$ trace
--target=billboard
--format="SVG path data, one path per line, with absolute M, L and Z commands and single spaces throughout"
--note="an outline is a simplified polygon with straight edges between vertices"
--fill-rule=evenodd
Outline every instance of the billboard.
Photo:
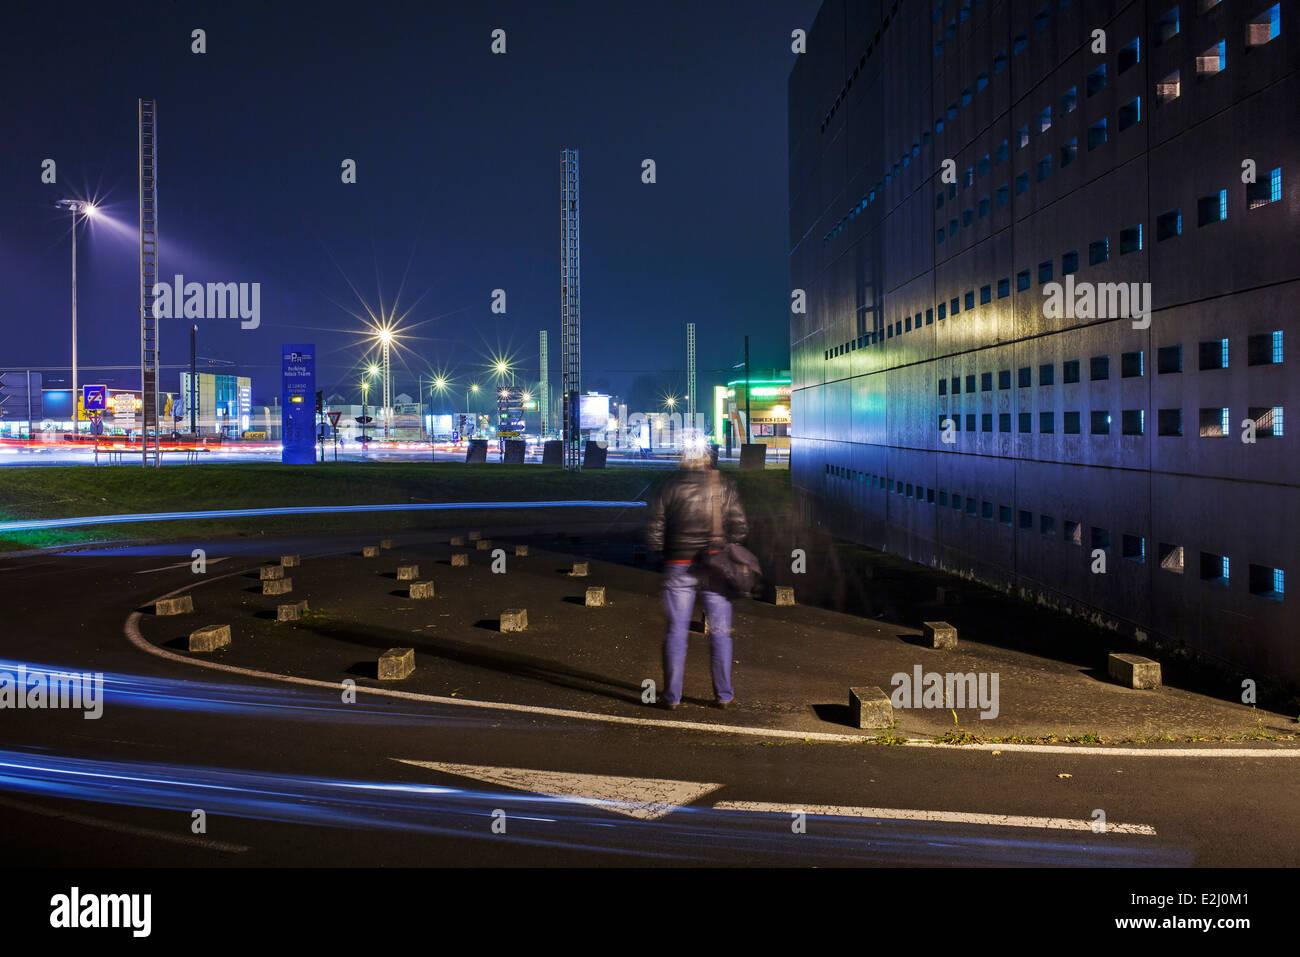
M 609 418 L 610 396 L 605 394 L 593 393 L 588 393 L 580 395 L 579 429 L 584 430 L 602 430 L 608 428 Z

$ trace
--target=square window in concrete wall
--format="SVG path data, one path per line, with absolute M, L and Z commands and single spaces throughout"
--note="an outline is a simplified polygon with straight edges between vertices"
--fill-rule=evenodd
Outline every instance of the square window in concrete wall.
M 1097 265 L 1108 261 L 1108 238 L 1103 238 L 1089 244 L 1089 265 Z
M 944 320 L 947 315 L 947 304 L 942 302 L 937 305 L 937 316 L 939 320 Z
M 1033 23 L 1033 31 L 1035 35 L 1040 34 L 1046 30 L 1050 22 L 1050 4 L 1043 6 L 1041 10 L 1035 15 Z
M 1019 412 L 1018 417 L 1019 433 L 1024 434 L 1032 433 L 1032 413 L 1028 412 Z
M 1181 234 L 1181 209 L 1176 209 L 1160 214 L 1157 219 L 1157 240 L 1162 241 L 1177 237 Z
M 1252 366 L 1283 363 L 1283 334 L 1281 330 L 1248 336 L 1248 364 Z
M 1124 352 L 1121 357 L 1121 372 L 1123 378 L 1143 377 L 1144 373 L 1144 353 L 1140 351 Z
M 1145 563 L 1145 537 L 1125 534 L 1122 537 L 1122 557 L 1127 560 L 1138 563 Z
M 1122 433 L 1125 435 L 1138 436 L 1144 435 L 1144 422 L 1145 410 L 1139 409 L 1134 410 L 1122 410 Z
M 938 493 L 938 505 L 941 507 L 948 507 L 948 493 L 941 489 Z
M 1221 39 L 1215 44 L 1203 51 L 1195 60 L 1196 71 L 1199 76 L 1204 77 L 1216 75 L 1226 69 L 1226 41 Z
M 991 285 L 986 284 L 980 288 L 980 304 L 986 304 L 992 301 L 992 296 Z
M 1031 280 L 1030 271 L 1026 269 L 1017 273 L 1017 291 L 1024 291 L 1030 288 L 1031 284 Z
M 1033 512 L 1025 510 L 1019 510 L 1018 515 L 1019 529 L 1032 531 L 1033 527 Z
M 1011 389 L 1011 373 L 1009 369 L 1008 370 L 999 370 L 998 387 L 1000 390 Z
M 990 167 L 990 159 L 989 154 L 986 154 L 977 161 L 977 176 L 981 177 L 989 173 Z
M 1107 80 L 1106 65 L 1102 63 L 1089 73 L 1086 82 L 1086 93 L 1088 97 L 1091 97 L 1105 88 Z
M 1032 367 L 1020 367 L 1017 372 L 1017 378 L 1018 388 L 1027 388 L 1032 386 Z
M 1076 383 L 1080 381 L 1080 360 L 1068 360 L 1063 363 L 1063 382 L 1067 384 Z
M 1077 137 L 1069 141 L 1060 147 L 1060 167 L 1063 169 L 1072 164 L 1077 158 L 1078 144 Z
M 1141 97 L 1136 97 L 1120 107 L 1118 115 L 1118 130 L 1123 131 L 1139 123 L 1141 119 Z
M 1041 535 L 1049 537 L 1054 537 L 1055 533 L 1055 520 L 1054 516 L 1044 514 L 1040 515 L 1039 528 Z
M 1181 345 L 1171 345 L 1158 348 L 1158 374 L 1165 374 L 1182 373 L 1182 350 Z
M 1062 255 L 1062 276 L 1077 273 L 1079 266 L 1078 250 L 1072 250 Z
M 1254 424 L 1256 438 L 1278 438 L 1283 437 L 1283 406 L 1271 406 L 1269 407 L 1248 407 L 1248 417 Z
M 1072 86 L 1063 93 L 1061 101 L 1061 113 L 1066 114 L 1073 112 L 1077 107 L 1077 87 Z
M 1103 118 L 1090 126 L 1088 130 L 1087 137 L 1088 148 L 1090 151 L 1106 143 L 1108 138 L 1107 127 L 1107 120 Z
M 1217 339 L 1199 343 L 1199 369 L 1203 371 L 1207 370 L 1226 369 L 1229 363 L 1229 340 L 1225 338 Z
M 991 433 L 993 429 L 992 413 L 983 413 L 981 416 L 981 431 L 987 433 Z
M 974 308 L 975 305 L 974 290 L 968 290 L 965 295 L 965 309 L 969 310 Z
M 1016 194 L 1020 195 L 1028 191 L 1030 187 L 1030 178 L 1028 172 L 1017 174 L 1015 183 L 1016 187 Z
M 1064 434 L 1071 434 L 1075 435 L 1080 434 L 1080 413 L 1077 411 L 1068 411 L 1064 413 L 1064 426 L 1063 430 Z
M 1181 94 L 1181 87 L 1180 70 L 1175 70 L 1159 80 L 1156 85 L 1156 102 L 1161 105 L 1167 104 L 1179 98 Z
M 1118 66 L 1118 73 L 1122 74 L 1140 62 L 1140 38 L 1136 37 L 1119 49 Z
M 1160 542 L 1158 546 L 1158 556 L 1161 569 L 1176 574 L 1183 574 L 1185 565 L 1184 560 L 1184 546 Z
M 1039 413 L 1039 432 L 1042 434 L 1054 434 L 1054 413 L 1049 411 L 1044 411 Z
M 972 412 L 965 415 L 966 423 L 966 431 L 971 432 L 977 431 L 975 422 L 976 416 Z
M 1082 546 L 1082 527 L 1081 522 L 1072 520 L 1065 520 L 1063 526 L 1063 538 L 1065 542 L 1076 545 Z
M 1180 32 L 1179 6 L 1175 5 L 1159 18 L 1156 24 L 1157 46 L 1168 42 Z
M 1010 281 L 1009 277 L 1003 277 L 998 280 L 998 299 L 1006 298 L 1010 296 Z
M 1200 577 L 1203 581 L 1225 587 L 1230 583 L 1230 562 L 1228 556 L 1204 551 L 1200 555 Z
M 951 390 L 952 394 L 956 395 L 961 393 L 961 379 L 958 375 L 951 378 Z
M 1013 56 L 1017 55 L 1025 49 L 1028 41 L 1027 35 L 1023 32 L 1015 35 L 1013 39 Z
M 933 315 L 934 311 L 932 307 L 926 310 L 925 317 L 925 324 L 928 325 L 933 324 Z
M 974 207 L 968 207 L 963 211 L 962 220 L 964 226 L 969 226 L 972 224 L 974 217 Z
M 1199 408 L 1199 437 L 1223 437 L 1227 435 L 1230 429 L 1229 420 L 1229 409 L 1224 407 Z
M 988 215 L 990 211 L 990 200 L 987 196 L 979 200 L 978 207 L 978 216 L 982 218 Z
M 1254 183 L 1247 184 L 1247 201 L 1248 209 L 1255 209 L 1273 202 L 1278 202 L 1281 198 L 1281 167 L 1271 169 L 1267 176 Z
M 1005 68 L 1007 60 L 1007 53 L 1005 49 L 995 55 L 993 62 L 993 75 L 999 75 Z
M 1018 129 L 1016 134 L 1017 150 L 1027 147 L 1029 142 L 1029 128 L 1027 124 Z
M 1011 413 L 999 413 L 999 432 L 1004 433 L 1009 433 L 1011 430 Z
M 1198 199 L 1198 226 L 1204 226 L 1226 220 L 1227 216 L 1227 190 L 1223 189 L 1212 194 Z
M 1005 206 L 1009 200 L 1009 188 L 1007 184 L 1003 184 L 996 188 L 995 196 L 997 205 L 999 207 Z
M 1005 138 L 996 149 L 995 154 L 995 163 L 1000 164 L 1006 161 L 1009 155 L 1009 142 Z
M 959 314 L 960 310 L 960 298 L 953 298 L 949 304 L 949 311 L 951 316 L 955 316 Z
M 1049 155 L 1040 159 L 1037 164 L 1037 180 L 1040 182 L 1050 177 L 1051 171 L 1051 156 Z
M 982 391 L 991 391 L 993 387 L 992 384 L 992 372 L 986 372 L 981 374 L 980 386 Z
M 1049 386 L 1054 384 L 1054 365 L 1050 363 L 1039 365 L 1039 386 Z
M 1139 251 L 1143 248 L 1142 243 L 1142 228 L 1140 224 L 1135 226 L 1126 228 L 1121 231 L 1121 255 Z
M 1098 435 L 1106 435 L 1110 434 L 1111 415 L 1108 411 L 1101 411 L 1093 410 L 1090 414 L 1090 428 L 1091 434 Z
M 1246 45 L 1248 49 L 1261 46 L 1280 36 L 1280 4 L 1274 4 L 1255 17 L 1248 21 L 1246 25 Z
M 1091 381 L 1106 380 L 1109 378 L 1109 355 L 1103 355 L 1101 356 L 1093 356 L 1090 360 L 1090 377 Z
M 981 502 L 981 517 L 985 520 L 990 521 L 994 521 L 994 503 L 986 500 Z
M 1007 527 L 1012 527 L 1012 508 L 1005 505 L 1000 505 L 998 510 L 999 514 L 999 523 Z
M 1038 283 L 1041 285 L 1051 282 L 1053 277 L 1053 263 L 1050 259 L 1042 262 L 1038 266 Z
M 1093 526 L 1090 530 L 1090 542 L 1092 550 L 1101 550 L 1104 552 L 1109 553 L 1111 549 L 1111 542 L 1109 530 Z
M 1268 566 L 1249 564 L 1249 586 L 1251 594 L 1279 601 L 1283 600 L 1285 593 L 1285 573 L 1283 569 Z

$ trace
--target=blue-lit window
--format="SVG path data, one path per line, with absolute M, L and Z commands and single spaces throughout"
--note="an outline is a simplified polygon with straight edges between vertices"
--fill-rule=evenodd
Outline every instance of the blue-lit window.
M 1028 191 L 1030 187 L 1030 180 L 1028 171 L 1017 175 L 1015 183 L 1016 189 L 1016 195 L 1020 195 Z
M 1029 130 L 1028 125 L 1021 126 L 1016 134 L 1017 140 L 1017 150 L 1027 147 L 1029 140 Z
M 980 288 L 980 304 L 986 304 L 991 302 L 992 297 L 991 284 L 986 284 Z
M 1122 423 L 1122 433 L 1125 435 L 1144 436 L 1145 420 L 1145 411 L 1141 409 L 1136 410 L 1123 410 L 1121 415 Z
M 978 206 L 978 216 L 981 218 L 988 215 L 990 211 L 990 199 L 986 197 L 980 200 Z
M 981 91 L 989 84 L 989 75 L 986 70 L 978 74 L 976 84 L 976 93 Z
M 1009 155 L 1009 144 L 1008 140 L 1003 140 L 996 149 L 995 154 L 995 163 L 999 164 L 1005 161 Z
M 1108 239 L 1104 238 L 1089 243 L 1089 265 L 1095 265 L 1107 262 L 1109 254 L 1108 247 Z
M 1136 37 L 1119 50 L 1118 71 L 1121 75 L 1128 69 L 1140 62 L 1140 38 Z
M 1024 50 L 1027 44 L 1027 35 L 1023 32 L 1016 35 L 1013 41 L 1013 55 L 1017 55 Z
M 1171 210 L 1160 215 L 1157 219 L 1157 241 L 1162 241 L 1177 237 L 1181 234 L 1181 210 Z
M 997 205 L 1000 207 L 1006 205 L 1009 200 L 1009 188 L 1007 184 L 1003 184 L 997 188 L 995 193 Z
M 934 319 L 933 316 L 934 310 L 931 308 L 926 310 L 925 319 L 925 324 L 928 325 L 933 324 Z
M 959 298 L 952 298 L 949 304 L 950 310 L 950 315 L 955 316 L 960 313 L 960 302 Z
M 945 230 L 941 228 L 936 231 L 936 245 L 943 243 L 945 238 Z
M 1283 436 L 1283 407 L 1276 406 L 1272 408 L 1272 437 L 1278 438 Z
M 1137 97 L 1120 107 L 1118 115 L 1118 128 L 1121 132 L 1141 121 L 1141 98 Z
M 977 163 L 977 175 L 981 177 L 987 174 L 990 169 L 990 163 L 989 154 L 985 154 Z
M 1247 196 L 1248 208 L 1253 209 L 1281 200 L 1281 170 L 1279 166 L 1269 172 L 1267 179 L 1247 185 Z
M 1247 47 L 1259 47 L 1280 35 L 1280 4 L 1275 4 L 1247 23 L 1246 42 Z
M 993 62 L 993 75 L 999 75 L 1006 66 L 1007 56 L 1005 49 L 996 55 Z
M 1041 182 L 1050 176 L 1051 172 L 1051 155 L 1041 158 L 1037 165 L 1037 180 Z
M 1226 69 L 1226 41 L 1221 39 L 1217 43 L 1203 51 L 1195 60 L 1196 71 L 1198 75 L 1205 76 L 1215 75 Z
M 1225 220 L 1227 216 L 1227 190 L 1223 189 L 1213 194 L 1198 199 L 1198 226 L 1203 226 Z
M 1017 291 L 1024 291 L 1030 288 L 1031 284 L 1031 278 L 1030 271 L 1026 269 L 1017 273 Z
M 943 321 L 946 317 L 946 311 L 947 307 L 946 304 L 941 302 L 937 306 L 937 318 Z
M 1102 90 L 1106 85 L 1107 80 L 1106 65 L 1103 63 L 1089 73 L 1086 83 L 1086 93 L 1089 98 Z
M 1166 43 L 1180 32 L 1180 22 L 1179 7 L 1176 5 L 1165 13 L 1157 22 L 1158 44 Z
M 1062 257 L 1062 275 L 1069 275 L 1077 272 L 1079 267 L 1078 264 L 1079 259 L 1077 249 L 1066 253 Z
M 1077 87 L 1071 87 L 1062 95 L 1061 106 L 1062 113 L 1067 114 L 1074 111 L 1077 107 Z
M 1103 118 L 1089 127 L 1087 135 L 1087 144 L 1090 151 L 1106 143 L 1108 138 L 1107 120 Z
M 1225 407 L 1220 409 L 1220 427 L 1224 436 L 1228 435 L 1231 430 L 1229 408 Z
M 943 132 L 945 125 L 945 120 L 941 117 L 936 120 L 935 133 L 937 134 Z
M 1127 228 L 1121 230 L 1121 246 L 1120 251 L 1122 255 L 1134 252 L 1141 251 L 1143 247 L 1142 234 L 1142 227 L 1140 224 L 1135 226 Z
M 1009 297 L 1010 293 L 1010 281 L 1009 277 L 1005 277 L 998 280 L 998 299 Z
M 1040 285 L 1051 282 L 1053 278 L 1053 264 L 1051 260 L 1041 262 L 1038 266 L 1038 282 Z
M 1124 352 L 1121 357 L 1121 370 L 1123 378 L 1144 377 L 1144 352 L 1140 351 Z
M 1069 141 L 1060 147 L 1060 165 L 1062 169 L 1072 164 L 1077 158 L 1078 144 L 1077 137 Z
M 1044 132 L 1051 127 L 1052 123 L 1051 110 L 1050 106 L 1045 108 L 1038 114 L 1037 123 L 1037 132 Z
M 1279 330 L 1272 332 L 1271 336 L 1272 340 L 1272 363 L 1283 363 L 1283 332 Z
M 1050 7 L 1046 4 L 1035 16 L 1033 24 L 1035 36 L 1041 33 L 1048 27 L 1050 20 Z
M 965 292 L 965 309 L 969 310 L 974 308 L 975 302 L 975 295 L 973 290 Z
M 962 222 L 964 226 L 970 226 L 972 223 L 974 218 L 975 212 L 973 207 L 969 207 L 963 211 Z

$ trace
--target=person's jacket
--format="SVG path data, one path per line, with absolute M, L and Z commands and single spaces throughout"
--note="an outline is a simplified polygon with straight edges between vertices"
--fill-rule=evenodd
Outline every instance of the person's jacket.
M 647 531 L 647 544 L 653 551 L 662 552 L 663 559 L 668 561 L 693 559 L 713 541 L 713 517 L 712 496 L 716 493 L 721 499 L 722 534 L 725 542 L 740 542 L 747 534 L 747 521 L 734 483 L 721 474 L 709 469 L 681 469 L 664 482 L 652 506 Z

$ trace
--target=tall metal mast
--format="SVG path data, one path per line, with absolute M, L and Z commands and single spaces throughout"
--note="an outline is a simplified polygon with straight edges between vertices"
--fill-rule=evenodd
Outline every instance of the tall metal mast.
M 565 149 L 562 156 L 561 310 L 564 468 L 575 471 L 581 470 L 581 436 L 579 424 L 581 349 L 580 290 L 579 166 L 577 149 Z
M 140 342 L 142 424 L 142 465 L 160 465 L 158 405 L 159 336 L 158 321 L 154 313 L 154 291 L 157 280 L 156 137 L 156 100 L 138 99 L 139 186 Z
M 687 421 L 684 425 L 686 429 L 695 429 L 696 401 L 696 328 L 695 323 L 687 323 Z
M 550 434 L 549 371 L 549 361 L 548 334 L 546 330 L 539 330 L 539 359 L 540 373 L 538 402 L 540 425 L 540 432 L 544 435 Z

